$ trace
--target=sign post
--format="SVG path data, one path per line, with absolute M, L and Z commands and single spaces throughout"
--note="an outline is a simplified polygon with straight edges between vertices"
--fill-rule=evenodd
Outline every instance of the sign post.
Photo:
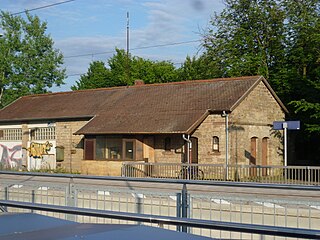
M 288 126 L 287 122 L 284 122 L 282 125 L 284 132 L 284 166 L 287 166 L 287 132 Z
M 300 128 L 300 121 L 276 121 L 274 122 L 273 123 L 273 129 L 276 130 L 284 130 L 284 166 L 287 166 L 287 130 L 299 130 Z

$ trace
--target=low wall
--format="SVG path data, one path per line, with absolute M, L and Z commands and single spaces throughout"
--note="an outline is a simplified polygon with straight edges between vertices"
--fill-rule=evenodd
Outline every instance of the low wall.
M 82 160 L 81 167 L 81 174 L 88 175 L 108 176 L 121 176 L 121 167 L 123 162 L 118 160 Z

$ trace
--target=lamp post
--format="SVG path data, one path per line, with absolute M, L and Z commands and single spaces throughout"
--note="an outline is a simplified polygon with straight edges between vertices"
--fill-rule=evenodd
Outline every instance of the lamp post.
M 229 125 L 228 127 L 229 120 L 228 113 L 225 111 L 223 111 L 221 115 L 221 116 L 225 118 L 225 133 L 226 141 L 225 146 L 226 150 L 225 157 L 225 171 L 226 169 L 225 177 L 227 181 L 229 177 L 229 155 L 228 157 L 229 150 Z

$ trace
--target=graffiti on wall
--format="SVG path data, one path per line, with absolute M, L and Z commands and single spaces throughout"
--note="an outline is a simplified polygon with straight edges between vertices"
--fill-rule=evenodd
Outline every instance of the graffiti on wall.
M 22 159 L 21 155 L 22 151 L 22 146 L 20 145 L 15 145 L 11 147 L 1 144 L 0 145 L 0 163 L 3 167 L 8 168 L 21 168 L 22 166 Z
M 38 158 L 42 158 L 43 155 L 48 153 L 53 146 L 53 144 L 47 141 L 44 143 L 40 143 L 32 142 L 31 141 L 29 149 L 28 147 L 27 150 L 29 153 L 29 157 Z

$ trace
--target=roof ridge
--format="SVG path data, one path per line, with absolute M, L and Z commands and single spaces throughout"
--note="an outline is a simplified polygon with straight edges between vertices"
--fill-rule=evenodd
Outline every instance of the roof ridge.
M 90 92 L 112 90 L 118 89 L 133 88 L 151 87 L 160 86 L 174 85 L 187 84 L 202 83 L 209 82 L 230 81 L 234 81 L 255 78 L 259 79 L 263 76 L 259 75 L 255 75 L 253 76 L 243 76 L 239 77 L 219 78 L 206 79 L 192 80 L 188 80 L 176 82 L 158 83 L 148 84 L 138 85 L 122 86 L 108 87 L 104 88 L 86 89 L 72 91 L 58 92 L 51 93 L 33 94 L 32 94 L 24 96 L 22 97 L 24 98 L 53 95 L 62 95 L 74 93 L 75 94 L 81 92 Z

